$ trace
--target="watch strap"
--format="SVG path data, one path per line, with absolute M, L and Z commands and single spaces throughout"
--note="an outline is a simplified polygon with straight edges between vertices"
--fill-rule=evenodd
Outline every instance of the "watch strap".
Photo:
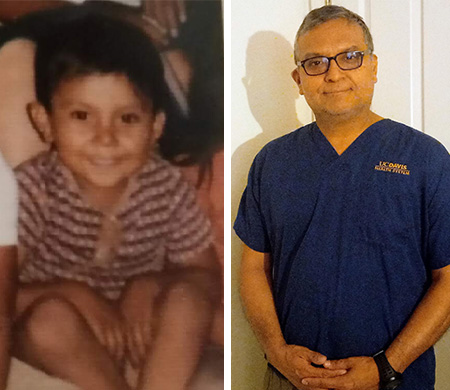
M 392 387 L 388 384 L 395 384 L 392 382 L 397 382 L 398 385 L 402 378 L 401 374 L 393 369 L 388 360 L 383 350 L 372 356 L 378 368 L 380 379 L 380 389 L 390 388 L 394 388 L 398 386 Z

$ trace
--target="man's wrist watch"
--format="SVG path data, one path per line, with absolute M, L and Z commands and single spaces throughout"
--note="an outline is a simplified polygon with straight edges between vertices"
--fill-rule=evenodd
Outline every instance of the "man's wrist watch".
M 386 356 L 384 351 L 380 351 L 373 356 L 373 358 L 378 368 L 380 380 L 379 389 L 382 390 L 393 390 L 398 388 L 402 382 L 402 374 L 394 370 L 390 364 Z

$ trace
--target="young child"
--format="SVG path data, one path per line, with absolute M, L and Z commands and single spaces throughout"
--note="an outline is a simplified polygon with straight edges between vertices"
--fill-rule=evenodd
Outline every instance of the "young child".
M 146 35 L 136 28 L 120 21 L 88 12 L 60 25 L 51 38 L 38 43 L 35 62 L 37 102 L 29 105 L 30 117 L 44 140 L 51 146 L 49 151 L 19 166 L 16 172 L 19 185 L 20 203 L 19 231 L 20 279 L 16 311 L 15 353 L 19 358 L 40 369 L 78 385 L 83 390 L 130 389 L 122 373 L 125 360 L 140 370 L 137 389 L 166 390 L 186 389 L 196 367 L 210 328 L 213 308 L 220 291 L 209 223 L 196 205 L 194 192 L 182 179 L 178 171 L 158 156 L 154 149 L 165 124 L 164 104 L 168 93 L 159 56 Z

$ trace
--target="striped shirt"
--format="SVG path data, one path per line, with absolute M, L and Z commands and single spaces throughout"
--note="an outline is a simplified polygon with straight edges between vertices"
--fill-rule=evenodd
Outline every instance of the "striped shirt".
M 211 245 L 212 238 L 210 224 L 196 203 L 195 192 L 182 177 L 178 170 L 159 157 L 153 156 L 137 175 L 132 178 L 128 198 L 113 216 L 106 216 L 85 202 L 71 173 L 59 160 L 56 152 L 45 152 L 19 166 L 16 170 L 19 192 L 19 246 L 23 248 L 24 256 L 21 262 L 19 277 L 23 283 L 69 280 L 86 283 L 109 299 L 118 299 L 128 279 L 147 273 L 162 271 L 167 262 L 188 265 L 190 259 Z M 117 245 L 109 248 L 99 244 L 106 236 Z

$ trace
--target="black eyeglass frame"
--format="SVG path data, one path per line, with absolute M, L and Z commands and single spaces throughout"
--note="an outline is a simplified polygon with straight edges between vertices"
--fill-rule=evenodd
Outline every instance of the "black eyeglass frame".
M 317 56 L 309 58 L 306 59 L 301 61 L 297 61 L 297 66 L 301 66 L 304 70 L 307 75 L 312 76 L 318 76 L 327 73 L 331 65 L 331 60 L 334 60 L 336 64 L 339 68 L 340 69 L 344 71 L 354 70 L 359 68 L 363 65 L 364 55 L 368 54 L 372 54 L 370 50 L 361 51 L 357 50 L 353 50 L 355 51 L 347 51 L 341 52 L 332 57 L 322 56 Z M 337 61 L 336 58 L 341 55 L 343 54 L 347 54 L 348 53 L 356 53 L 361 54 L 360 61 L 359 65 L 353 68 L 346 69 L 341 67 Z M 327 66 L 326 70 L 320 73 L 314 74 L 309 74 L 304 65 L 305 62 L 312 60 L 317 58 L 324 58 L 328 60 Z

